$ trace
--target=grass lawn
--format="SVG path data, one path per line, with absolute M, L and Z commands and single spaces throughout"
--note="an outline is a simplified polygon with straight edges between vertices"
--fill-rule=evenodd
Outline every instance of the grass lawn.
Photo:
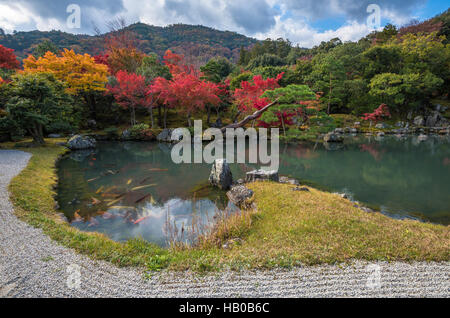
M 32 153 L 29 164 L 10 184 L 11 198 L 18 217 L 36 227 L 42 228 L 46 234 L 63 245 L 94 258 L 109 261 L 120 266 L 143 266 L 150 270 L 162 269 L 208 271 L 226 268 L 238 269 L 249 268 L 272 268 L 278 266 L 289 267 L 303 264 L 338 263 L 358 259 L 370 260 L 437 261 L 450 261 L 450 236 L 449 226 L 428 224 L 410 220 L 394 220 L 378 213 L 367 213 L 355 208 L 351 202 L 333 194 L 310 188 L 310 192 L 292 192 L 293 185 L 269 183 L 255 183 L 248 186 L 254 190 L 258 211 L 240 218 L 236 217 L 227 223 L 220 225 L 217 232 L 197 247 L 164 249 L 141 240 L 131 240 L 126 243 L 115 242 L 100 234 L 81 232 L 62 221 L 55 209 L 54 188 L 57 182 L 55 162 L 66 150 L 56 144 L 59 140 L 48 140 L 45 146 L 22 148 L 20 144 L 6 143 L 0 144 L 1 148 L 17 149 Z M 227 249 L 223 249 L 222 244 L 229 239 L 239 238 Z

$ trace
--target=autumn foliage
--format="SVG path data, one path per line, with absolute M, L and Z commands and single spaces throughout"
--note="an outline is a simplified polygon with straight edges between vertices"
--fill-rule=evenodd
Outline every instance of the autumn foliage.
M 184 112 L 187 116 L 189 125 L 190 125 L 190 117 L 192 113 L 198 110 L 204 110 L 208 104 L 215 106 L 222 102 L 218 96 L 221 90 L 220 86 L 214 83 L 206 81 L 200 79 L 201 73 L 195 70 L 193 66 L 185 65 L 182 56 L 174 54 L 169 50 L 164 57 L 164 61 L 171 71 L 172 79 L 170 80 L 160 77 L 156 78 L 151 88 L 151 92 L 157 96 L 158 101 L 168 108 L 177 108 Z
M 131 122 L 133 126 L 136 123 L 135 118 L 135 109 L 139 107 L 151 107 L 153 102 L 150 86 L 146 84 L 145 77 L 134 73 L 130 73 L 121 70 L 117 72 L 116 76 L 117 84 L 113 86 L 109 85 L 106 87 L 114 97 L 116 102 L 125 109 L 129 109 L 131 114 Z
M 67 85 L 66 91 L 71 94 L 75 94 L 90 91 L 104 91 L 107 80 L 108 73 L 108 69 L 106 65 L 99 64 L 88 54 L 77 54 L 72 50 L 64 49 L 60 57 L 48 51 L 44 56 L 37 59 L 31 55 L 23 61 L 25 72 L 36 72 L 51 73 L 58 79 L 66 83 Z
M 18 69 L 20 67 L 20 63 L 17 59 L 13 49 L 7 48 L 1 45 L 0 46 L 0 68 L 12 70 L 14 69 Z
M 252 82 L 246 81 L 241 82 L 241 88 L 237 88 L 234 93 L 234 98 L 236 103 L 238 107 L 241 112 L 250 112 L 256 109 L 260 109 L 267 105 L 270 101 L 265 98 L 261 98 L 261 95 L 267 90 L 271 90 L 280 87 L 278 83 L 283 77 L 284 73 L 280 73 L 276 78 L 269 78 L 264 80 L 261 75 L 254 76 Z
M 363 120 L 373 122 L 377 122 L 387 117 L 391 117 L 391 115 L 388 107 L 386 104 L 382 104 L 372 113 L 365 113 L 363 117 L 362 118 Z

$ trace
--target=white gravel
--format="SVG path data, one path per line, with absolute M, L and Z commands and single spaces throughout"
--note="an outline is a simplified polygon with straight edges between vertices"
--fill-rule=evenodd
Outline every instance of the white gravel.
M 242 297 L 429 297 L 450 297 L 450 262 L 442 263 L 415 263 L 409 264 L 397 262 L 391 263 L 378 262 L 380 278 L 378 285 L 376 271 L 370 269 L 369 263 L 356 261 L 351 265 L 343 266 L 333 266 L 329 265 L 297 268 L 293 270 L 277 270 L 250 272 L 226 272 L 202 277 L 188 272 L 179 273 L 167 272 L 156 274 L 150 279 L 144 279 L 143 269 L 129 268 L 118 268 L 106 262 L 92 260 L 60 245 L 51 240 L 38 229 L 34 228 L 14 217 L 12 205 L 9 201 L 7 187 L 11 179 L 25 167 L 30 157 L 28 153 L 17 151 L 0 151 L 0 297 Z M 72 271 L 74 265 L 80 268 L 79 286 L 76 273 Z M 368 285 L 369 277 L 374 277 L 375 286 Z

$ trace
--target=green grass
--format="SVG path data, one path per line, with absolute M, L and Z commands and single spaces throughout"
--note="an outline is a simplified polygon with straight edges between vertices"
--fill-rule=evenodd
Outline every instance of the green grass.
M 19 148 L 32 154 L 29 164 L 10 184 L 11 197 L 17 216 L 35 227 L 42 228 L 45 234 L 61 244 L 96 259 L 106 260 L 120 266 L 142 266 L 151 271 L 165 269 L 178 270 L 211 271 L 226 268 L 238 269 L 249 268 L 271 268 L 277 266 L 288 267 L 303 264 L 336 263 L 349 261 L 353 259 L 378 260 L 431 261 L 449 261 L 449 226 L 428 224 L 409 220 L 394 220 L 378 213 L 368 214 L 354 207 L 352 203 L 336 195 L 310 188 L 311 192 L 294 192 L 291 185 L 268 183 L 256 183 L 249 186 L 254 190 L 257 212 L 228 220 L 220 225 L 217 232 L 204 240 L 198 247 L 164 249 L 142 240 L 134 239 L 124 243 L 115 242 L 101 234 L 81 232 L 64 222 L 55 209 L 54 190 L 57 180 L 54 162 L 67 150 L 56 145 L 57 140 L 48 140 L 46 146 Z M 222 244 L 229 239 L 242 238 L 229 249 L 222 249 Z M 16 148 L 30 145 L 26 143 L 0 144 L 1 148 Z

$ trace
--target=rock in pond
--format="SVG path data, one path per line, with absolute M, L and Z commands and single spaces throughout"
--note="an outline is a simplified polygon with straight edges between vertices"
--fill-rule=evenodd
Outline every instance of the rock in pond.
M 344 138 L 339 134 L 333 133 L 329 133 L 324 136 L 324 141 L 327 142 L 343 142 Z
M 162 142 L 167 142 L 169 143 L 173 140 L 171 140 L 172 131 L 174 130 L 170 129 L 166 128 L 167 129 L 163 129 L 163 131 L 156 137 L 157 141 Z
M 416 126 L 423 126 L 425 125 L 425 121 L 423 117 L 424 116 L 416 116 L 413 121 L 413 124 Z
M 421 142 L 426 141 L 428 138 L 428 136 L 424 134 L 422 134 L 418 136 L 418 141 Z
M 279 182 L 279 178 L 278 171 L 274 170 L 266 171 L 267 170 L 258 169 L 260 170 L 256 170 L 249 172 L 246 173 L 246 182 L 265 181 L 270 181 Z
M 72 150 L 79 150 L 95 148 L 96 146 L 96 141 L 94 138 L 87 136 L 77 135 L 72 136 L 67 143 L 67 147 Z
M 253 197 L 254 192 L 243 185 L 236 185 L 238 186 L 233 186 L 226 194 L 230 201 L 240 208 L 245 209 L 251 208 L 252 202 L 248 201 Z
M 390 127 L 390 126 L 384 123 L 380 123 L 376 125 L 375 128 L 378 129 L 386 129 Z
M 285 176 L 281 176 L 279 179 L 280 184 L 281 183 L 284 183 L 294 185 L 298 185 L 300 184 L 299 181 L 293 178 L 290 178 Z
M 210 175 L 209 181 L 212 185 L 217 187 L 223 190 L 228 190 L 231 186 L 233 182 L 232 175 L 231 171 L 226 159 L 216 159 L 213 164 Z

